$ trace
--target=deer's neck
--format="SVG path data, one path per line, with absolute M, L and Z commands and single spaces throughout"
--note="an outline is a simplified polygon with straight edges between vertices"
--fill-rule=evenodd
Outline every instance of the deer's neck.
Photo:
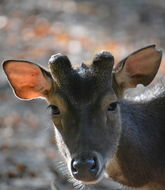
M 123 184 L 134 187 L 143 187 L 152 182 L 163 184 L 164 189 L 165 187 L 165 168 L 163 168 L 165 165 L 165 102 L 165 98 L 160 99 L 160 100 L 143 103 L 135 103 L 126 101 L 121 103 L 122 129 L 122 133 L 117 153 L 115 157 L 109 166 L 109 173 L 111 177 Z

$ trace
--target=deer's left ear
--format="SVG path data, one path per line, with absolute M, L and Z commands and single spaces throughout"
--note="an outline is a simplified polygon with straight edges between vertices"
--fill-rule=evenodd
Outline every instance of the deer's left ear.
M 16 95 L 17 96 L 22 99 L 31 99 L 41 97 L 45 97 L 46 99 L 51 90 L 52 84 L 52 79 L 50 73 L 42 68 L 36 64 L 27 61 L 13 60 L 8 60 L 3 62 L 3 68 L 14 91 Z
M 162 56 L 162 52 L 156 49 L 155 45 L 151 45 L 149 46 L 148 46 L 138 50 L 139 51 L 134 52 L 124 59 L 118 63 L 116 67 L 114 68 L 113 73 L 114 79 L 118 89 L 120 89 L 120 92 L 117 92 L 121 95 L 127 88 L 132 88 L 136 87 L 137 84 L 142 84 L 146 86 L 147 85 L 153 80 L 155 76 L 158 71 L 161 61 Z

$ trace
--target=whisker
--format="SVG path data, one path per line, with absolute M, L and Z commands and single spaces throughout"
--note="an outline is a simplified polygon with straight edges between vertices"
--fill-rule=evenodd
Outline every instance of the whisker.
M 81 190 L 85 189 L 85 185 L 83 184 L 81 184 L 83 183 L 79 181 L 74 178 L 73 177 L 70 173 L 68 169 L 67 164 L 63 161 L 55 161 L 55 165 L 57 170 L 64 176 L 69 183 L 72 183 L 74 188 L 77 189 Z
M 68 178 L 68 175 L 70 175 L 66 164 L 64 161 L 56 161 L 55 164 L 56 168 L 64 177 Z

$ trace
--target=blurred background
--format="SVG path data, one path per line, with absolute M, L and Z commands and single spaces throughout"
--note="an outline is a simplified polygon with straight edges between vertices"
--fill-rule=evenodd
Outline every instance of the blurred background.
M 131 52 L 150 44 L 155 44 L 164 51 L 165 45 L 165 0 L 63 0 L 0 0 L 0 63 L 5 59 L 23 59 L 38 63 L 45 67 L 51 55 L 59 52 L 68 55 L 73 64 L 79 64 L 84 61 L 90 61 L 96 53 L 103 49 L 110 51 L 115 57 L 116 62 L 128 55 Z M 19 101 L 14 95 L 0 66 L 0 190 L 48 190 L 52 181 L 55 181 L 60 189 L 64 190 L 73 188 L 73 184 L 68 184 L 59 171 L 57 162 L 61 159 L 56 148 L 53 128 L 47 108 L 47 104 L 43 100 Z M 160 73 L 165 73 L 165 61 L 163 57 Z M 106 180 L 101 188 L 108 189 L 109 185 Z

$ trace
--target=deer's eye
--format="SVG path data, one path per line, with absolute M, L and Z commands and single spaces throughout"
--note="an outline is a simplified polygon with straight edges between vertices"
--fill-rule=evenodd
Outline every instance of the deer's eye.
M 114 102 L 110 104 L 109 103 L 108 110 L 109 111 L 115 111 L 117 107 L 118 102 Z
M 51 114 L 54 115 L 60 115 L 60 111 L 58 107 L 54 105 L 49 105 L 48 108 L 49 109 L 51 110 Z

